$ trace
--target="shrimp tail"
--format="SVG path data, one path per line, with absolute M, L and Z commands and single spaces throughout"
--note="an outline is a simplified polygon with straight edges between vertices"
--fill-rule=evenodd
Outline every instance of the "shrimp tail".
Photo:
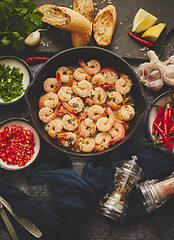
M 119 138 L 118 137 L 111 139 L 109 142 L 109 146 L 114 144 L 122 139 L 121 137 Z
M 61 76 L 59 72 L 56 72 L 56 75 L 57 83 L 53 88 L 53 92 L 58 92 L 62 86 L 61 77 Z

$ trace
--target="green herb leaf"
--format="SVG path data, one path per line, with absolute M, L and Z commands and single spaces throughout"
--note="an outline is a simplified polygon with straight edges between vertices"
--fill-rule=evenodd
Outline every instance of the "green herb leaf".
M 44 15 L 42 13 L 36 10 L 36 5 L 31 1 L 33 0 L 0 0 L 0 47 L 7 46 L 11 44 L 18 50 L 20 46 L 24 39 L 32 32 L 42 27 L 41 17 Z
M 1 41 L 1 43 L 5 46 L 9 45 L 11 42 L 6 35 Z

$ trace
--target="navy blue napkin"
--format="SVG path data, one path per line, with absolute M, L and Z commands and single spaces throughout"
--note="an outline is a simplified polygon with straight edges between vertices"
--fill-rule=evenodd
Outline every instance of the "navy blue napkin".
M 142 167 L 144 174 L 142 181 L 148 179 L 166 177 L 174 171 L 174 159 L 170 156 L 157 149 L 154 149 L 152 145 L 148 145 L 145 143 L 138 144 L 131 141 L 124 145 L 119 150 L 98 157 L 87 163 L 81 176 L 71 169 L 59 169 L 57 162 L 56 156 L 51 159 L 49 159 L 35 168 L 30 168 L 27 172 L 27 180 L 30 185 L 39 185 L 47 183 L 51 192 L 51 198 L 49 204 L 33 198 L 6 182 L 0 180 L 0 193 L 12 206 L 17 214 L 27 217 L 37 225 L 43 233 L 42 239 L 46 240 L 51 239 L 72 240 L 76 240 L 80 239 L 80 226 L 95 213 L 95 211 L 100 199 L 113 188 L 113 176 L 115 169 L 115 162 L 122 160 L 126 160 L 130 159 L 132 155 L 137 155 L 138 159 L 138 164 Z M 128 214 L 125 221 L 128 222 L 142 218 L 147 215 L 147 213 L 142 204 L 141 200 L 138 196 L 136 189 L 135 189 L 130 193 Z M 22 239 L 36 239 L 29 234 L 15 222 L 17 232 Z

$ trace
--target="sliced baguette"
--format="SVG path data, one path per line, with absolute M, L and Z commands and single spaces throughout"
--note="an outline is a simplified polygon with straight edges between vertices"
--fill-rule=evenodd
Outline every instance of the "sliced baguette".
M 92 23 L 94 18 L 94 11 L 93 0 L 74 0 L 73 6 L 73 10 L 81 14 L 85 17 Z M 74 47 L 76 47 L 85 46 L 89 44 L 91 38 L 92 32 L 92 28 L 91 31 L 88 32 L 83 34 L 83 33 L 81 34 L 71 33 L 72 43 Z
M 99 11 L 94 20 L 93 27 L 94 37 L 98 46 L 104 46 L 102 47 L 108 46 L 111 42 L 113 34 L 115 29 L 117 17 L 117 15 L 115 7 L 113 5 L 109 5 Z
M 44 16 L 40 19 L 44 22 L 60 29 L 72 32 L 79 33 L 84 33 L 92 31 L 92 25 L 89 20 L 79 13 L 69 8 L 64 7 L 60 7 L 50 4 L 45 4 L 47 5 L 43 5 L 37 8 L 38 11 L 42 12 Z

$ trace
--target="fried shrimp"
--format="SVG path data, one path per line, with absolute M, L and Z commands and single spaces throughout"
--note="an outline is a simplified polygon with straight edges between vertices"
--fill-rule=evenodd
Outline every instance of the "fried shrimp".
M 57 115 L 56 114 L 53 110 L 53 109 L 46 107 L 44 107 L 40 109 L 39 112 L 39 116 L 40 120 L 44 122 L 45 123 L 47 123 L 55 119 L 56 117 L 57 119 Z
M 109 145 L 111 145 L 119 141 L 124 138 L 125 134 L 125 129 L 123 125 L 124 124 L 122 124 L 117 121 L 116 120 L 114 126 L 110 129 L 108 133 L 111 135 L 112 139 L 111 141 L 110 139 Z
M 93 135 L 96 131 L 96 126 L 92 119 L 88 118 L 85 118 L 85 119 L 81 121 L 78 127 L 78 131 L 80 135 L 80 136 L 85 137 L 87 137 Z
M 118 79 L 118 75 L 116 71 L 112 68 L 103 68 L 105 69 L 101 69 L 100 73 L 104 76 L 105 80 L 105 83 L 108 84 L 115 84 L 115 83 Z
M 104 149 L 108 148 L 109 144 L 110 140 L 111 142 L 111 137 L 108 133 L 104 132 L 97 134 L 95 138 L 95 144 L 96 142 L 95 149 L 95 150 L 99 151 L 103 151 Z
M 106 93 L 101 87 L 97 87 L 97 88 L 92 89 L 90 92 L 89 98 L 86 98 L 85 102 L 90 106 L 94 105 L 93 104 L 97 105 L 101 105 L 105 103 L 107 98 L 107 94 Z
M 70 131 L 74 131 L 78 126 L 78 122 L 77 117 L 73 114 L 67 114 L 63 116 L 62 123 L 65 130 Z
M 51 121 L 45 126 L 45 129 L 51 137 L 56 138 L 58 133 L 62 132 L 63 127 L 62 122 L 62 121 L 58 119 L 55 119 Z
M 97 73 L 99 74 L 94 75 L 92 79 L 92 84 L 95 86 L 99 86 L 100 85 L 105 84 L 105 78 L 101 73 Z
M 39 102 L 39 108 L 41 109 L 42 107 L 55 108 L 58 104 L 59 100 L 58 102 L 58 98 L 57 94 L 56 94 L 52 92 L 48 92 L 48 93 L 40 97 Z
M 54 88 L 57 84 L 57 79 L 55 78 L 48 78 L 44 81 L 43 85 L 45 92 L 55 92 L 55 89 Z
M 92 152 L 94 149 L 95 145 L 95 141 L 94 139 L 89 137 L 84 137 L 86 138 L 81 138 L 79 144 L 79 149 L 83 152 Z
M 83 98 L 88 97 L 90 94 L 90 90 L 92 90 L 92 86 L 87 80 L 83 80 L 79 82 L 75 81 L 74 80 L 71 88 L 73 92 L 77 95 L 78 95 Z
M 104 108 L 98 105 L 94 105 L 90 107 L 87 112 L 88 112 L 88 114 L 89 118 L 95 121 L 102 117 L 104 112 Z
M 115 117 L 113 112 L 111 108 L 109 107 L 107 107 L 106 112 L 107 113 L 109 117 L 102 117 L 99 119 L 97 121 L 96 125 L 99 131 L 104 132 L 106 132 L 110 130 L 114 124 L 115 120 Z
M 71 99 L 73 92 L 71 88 L 72 87 L 64 86 L 63 87 L 62 86 L 58 92 L 58 96 L 61 101 L 64 102 L 64 101 L 67 102 Z
M 123 95 L 124 95 L 130 92 L 132 86 L 132 82 L 130 78 L 126 75 L 124 74 L 120 74 L 120 78 L 116 81 L 115 86 L 116 91 Z
M 73 78 L 74 76 L 75 80 L 79 81 L 84 80 L 91 81 L 91 77 L 92 79 L 91 75 L 87 74 L 84 70 L 84 69 L 80 67 L 76 69 L 75 70 L 73 74 Z
M 58 138 L 60 143 L 65 147 L 71 147 L 75 144 L 76 140 L 76 135 L 74 133 L 70 132 L 66 132 L 64 133 L 59 133 L 57 134 L 57 138 Z
M 56 72 L 57 73 L 61 74 L 60 75 L 60 78 L 62 83 L 70 83 L 72 81 L 73 77 L 73 70 L 71 68 L 64 66 L 60 67 L 59 67 Z
M 68 110 L 68 112 L 74 113 L 78 113 L 82 112 L 82 111 L 84 108 L 84 104 L 81 98 L 77 97 L 75 97 L 71 99 L 68 103 L 64 102 L 62 103 L 64 107 Z
M 117 111 L 118 110 L 121 108 L 121 103 L 123 102 L 123 98 L 121 94 L 119 92 L 113 91 L 114 92 L 109 92 L 107 96 L 107 103 L 112 109 Z
M 117 113 L 117 117 L 119 120 L 128 121 L 132 120 L 133 119 L 135 115 L 135 111 L 133 107 L 130 105 L 125 105 L 123 106 L 119 109 Z
M 94 75 L 100 72 L 101 68 L 101 67 L 100 63 L 96 60 L 91 60 L 85 64 L 85 62 L 81 59 L 78 60 L 78 61 L 80 65 L 84 70 L 87 74 L 92 75 Z

